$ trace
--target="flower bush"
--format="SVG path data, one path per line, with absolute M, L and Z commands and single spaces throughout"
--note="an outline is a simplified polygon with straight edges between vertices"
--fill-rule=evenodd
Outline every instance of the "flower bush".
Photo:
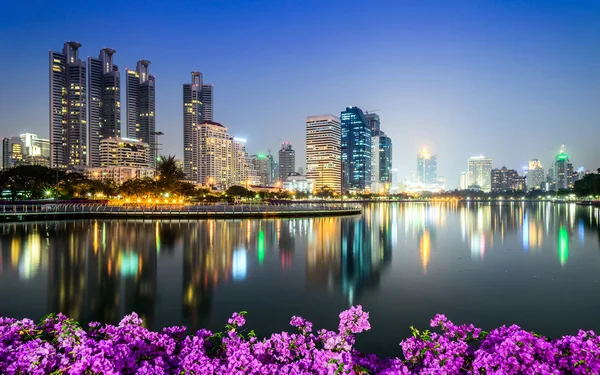
M 61 314 L 52 314 L 44 318 L 37 324 L 28 319 L 0 318 L 0 374 L 19 374 L 115 374 L 321 374 L 475 374 L 479 375 L 522 374 L 600 374 L 600 338 L 593 331 L 581 331 L 575 336 L 567 336 L 554 340 L 523 330 L 517 326 L 503 327 L 487 332 L 470 325 L 455 325 L 443 315 L 437 315 L 431 322 L 431 328 L 437 328 L 438 332 L 422 331 L 412 328 L 413 336 L 400 343 L 402 358 L 381 358 L 354 350 L 355 335 L 370 329 L 369 314 L 357 306 L 341 313 L 338 331 L 320 330 L 313 334 L 312 324 L 301 317 L 293 316 L 289 324 L 298 331 L 277 333 L 262 339 L 245 329 L 245 312 L 236 313 L 229 319 L 224 331 L 215 333 L 203 329 L 190 336 L 184 327 L 165 328 L 160 333 L 147 330 L 135 313 L 125 317 L 118 326 L 90 323 L 87 329 L 80 327 L 77 322 Z

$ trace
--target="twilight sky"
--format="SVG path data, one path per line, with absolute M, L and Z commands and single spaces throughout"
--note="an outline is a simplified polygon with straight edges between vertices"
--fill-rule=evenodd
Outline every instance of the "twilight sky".
M 48 137 L 48 49 L 60 51 L 65 40 L 81 42 L 80 57 L 97 56 L 102 47 L 116 48 L 115 60 L 122 72 L 122 99 L 124 103 L 124 70 L 143 58 L 152 61 L 151 72 L 157 76 L 156 113 L 157 130 L 163 131 L 164 153 L 182 155 L 182 84 L 189 82 L 191 70 L 203 71 L 204 81 L 215 85 L 215 120 L 228 127 L 232 135 L 247 138 L 249 153 L 264 152 L 270 147 L 277 151 L 282 140 L 291 141 L 297 152 L 297 166 L 305 165 L 305 116 L 328 113 L 338 115 L 347 106 L 358 106 L 365 110 L 379 110 L 383 129 L 393 140 L 394 164 L 403 180 L 415 170 L 417 152 L 426 144 L 438 157 L 438 174 L 448 178 L 448 187 L 455 187 L 469 156 L 483 154 L 492 158 L 495 167 L 521 168 L 531 158 L 540 158 L 547 168 L 563 142 L 575 167 L 598 168 L 600 164 L 600 1 L 587 0 L 565 1 L 418 1 L 292 0 L 134 1 L 4 2 L 0 18 L 0 137 L 30 131 Z

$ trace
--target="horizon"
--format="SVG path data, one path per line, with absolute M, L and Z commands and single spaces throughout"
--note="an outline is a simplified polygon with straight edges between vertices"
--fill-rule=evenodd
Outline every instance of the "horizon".
M 527 4 L 467 4 L 457 1 L 418 3 L 402 2 L 384 6 L 353 7 L 342 1 L 310 2 L 257 1 L 250 4 L 216 2 L 153 4 L 143 17 L 138 17 L 138 2 L 119 4 L 116 12 L 108 12 L 96 3 L 86 3 L 63 14 L 64 8 L 41 3 L 33 10 L 25 4 L 11 4 L 5 9 L 0 46 L 4 51 L 12 51 L 19 59 L 4 54 L 0 60 L 0 126 L 3 138 L 29 132 L 48 138 L 48 50 L 60 51 L 67 39 L 81 42 L 80 57 L 95 56 L 106 46 L 116 49 L 115 62 L 121 71 L 122 109 L 121 135 L 125 137 L 125 69 L 134 67 L 139 58 L 151 60 L 150 73 L 156 76 L 156 129 L 163 132 L 161 153 L 183 157 L 182 85 L 190 81 L 190 71 L 202 71 L 205 83 L 214 85 L 214 120 L 226 126 L 232 136 L 247 139 L 248 154 L 276 153 L 282 142 L 290 142 L 296 153 L 296 166 L 305 168 L 305 118 L 328 113 L 338 117 L 346 107 L 355 106 L 381 116 L 381 128 L 393 141 L 393 168 L 398 170 L 399 181 L 409 179 L 424 146 L 438 158 L 438 174 L 447 178 L 447 188 L 455 188 L 470 156 L 485 155 L 493 160 L 493 168 L 506 167 L 520 172 L 530 159 L 540 159 L 546 171 L 564 143 L 575 170 L 581 166 L 594 172 L 600 165 L 600 153 L 594 138 L 600 125 L 600 45 L 600 2 L 531 2 Z M 192 27 L 184 23 L 190 6 L 206 12 Z M 150 22 L 157 26 L 134 34 Z M 67 27 L 71 18 L 79 20 L 72 25 L 76 32 Z

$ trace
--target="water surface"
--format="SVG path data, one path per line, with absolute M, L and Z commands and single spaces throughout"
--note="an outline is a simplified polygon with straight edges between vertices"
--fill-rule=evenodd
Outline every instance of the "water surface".
M 81 321 L 118 322 L 122 316 L 135 310 L 154 329 L 172 325 L 220 329 L 233 311 L 247 310 L 249 325 L 262 335 L 287 328 L 291 315 L 301 315 L 315 322 L 315 328 L 336 328 L 338 312 L 354 304 L 362 304 L 371 315 L 372 330 L 358 337 L 358 348 L 385 355 L 398 355 L 398 342 L 410 334 L 409 326 L 425 327 L 435 313 L 444 313 L 457 322 L 471 322 L 485 329 L 514 323 L 551 337 L 575 332 L 580 328 L 600 330 L 600 243 L 598 209 L 573 205 L 542 203 L 468 204 L 427 204 L 394 203 L 367 205 L 362 216 L 321 218 L 210 220 L 95 220 L 0 224 L 0 316 L 39 318 L 49 312 L 62 312 Z

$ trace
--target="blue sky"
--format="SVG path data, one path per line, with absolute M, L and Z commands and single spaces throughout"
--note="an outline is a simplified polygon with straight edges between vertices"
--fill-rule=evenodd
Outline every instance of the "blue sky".
M 60 50 L 67 39 L 82 42 L 81 57 L 97 56 L 102 47 L 116 48 L 115 60 L 123 72 L 142 58 L 152 61 L 151 72 L 157 76 L 157 129 L 163 131 L 164 153 L 182 155 L 182 84 L 189 82 L 192 69 L 202 71 L 206 82 L 215 84 L 215 119 L 228 127 L 233 135 L 247 138 L 249 152 L 264 152 L 270 147 L 277 151 L 282 140 L 291 141 L 297 151 L 297 165 L 304 165 L 304 119 L 309 115 L 328 113 L 338 114 L 347 106 L 357 105 L 365 110 L 379 110 L 383 129 L 393 139 L 394 165 L 406 179 L 416 167 L 416 153 L 426 144 L 438 157 L 438 174 L 445 175 L 453 188 L 470 155 L 485 154 L 493 159 L 495 167 L 521 168 L 529 158 L 540 158 L 547 167 L 562 143 L 566 144 L 573 164 L 593 169 L 600 167 L 600 1 L 326 1 L 247 1 L 219 0 L 165 2 L 144 1 L 4 2 L 0 30 L 0 136 L 15 135 L 25 130 L 48 135 L 48 49 Z

